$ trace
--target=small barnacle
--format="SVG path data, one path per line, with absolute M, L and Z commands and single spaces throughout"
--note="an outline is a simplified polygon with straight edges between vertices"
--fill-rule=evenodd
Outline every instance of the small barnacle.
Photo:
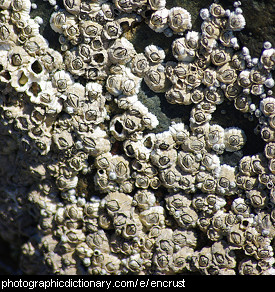
M 269 116 L 268 120 L 269 124 L 272 129 L 275 129 L 275 114 L 270 116 Z
M 79 28 L 82 35 L 87 38 L 94 38 L 101 35 L 102 29 L 103 29 L 101 25 L 99 23 L 92 21 L 81 21 L 79 24 Z
M 255 208 L 264 208 L 266 206 L 267 202 L 267 197 L 266 193 L 265 193 L 261 191 L 255 190 L 251 190 L 246 193 L 247 198 L 250 200 L 251 205 Z
M 52 82 L 53 86 L 57 88 L 57 90 L 62 92 L 66 90 L 67 90 L 68 87 L 73 84 L 73 80 L 70 74 L 62 70 L 61 71 L 57 71 L 54 75 L 52 79 Z
M 251 86 L 250 72 L 251 71 L 247 69 L 242 71 L 241 71 L 238 77 L 237 81 L 240 86 L 244 88 L 247 88 Z
M 147 59 L 143 53 L 138 53 L 140 54 L 136 54 L 131 61 L 130 65 L 131 67 L 132 73 L 133 73 L 140 77 L 144 77 L 144 76 L 146 72 L 149 68 L 149 63 Z
M 60 150 L 64 150 L 69 148 L 72 147 L 73 143 L 73 138 L 71 134 L 71 133 L 64 131 L 60 132 L 62 133 L 57 133 L 53 135 L 53 141 L 58 148 Z
M 197 242 L 196 233 L 192 230 L 187 230 L 177 229 L 173 231 L 172 239 L 174 243 L 176 248 L 180 247 L 181 248 L 186 247 L 195 248 L 197 244 Z
M 176 150 L 172 148 L 172 149 L 161 151 L 163 150 L 154 150 L 151 152 L 150 159 L 153 165 L 157 166 L 160 169 L 168 168 L 169 167 L 176 162 L 177 158 L 177 152 Z
M 227 237 L 229 242 L 230 243 L 239 247 L 242 247 L 244 244 L 245 240 L 245 236 L 244 232 L 240 229 L 238 225 L 234 225 L 230 230 L 228 233 Z
M 119 38 L 119 37 L 122 33 L 122 29 L 120 25 L 117 21 L 108 21 L 105 25 L 103 29 L 103 35 L 106 39 L 110 40 Z
M 249 111 L 251 102 L 251 98 L 248 94 L 248 96 L 244 95 L 241 95 L 237 96 L 234 100 L 234 105 L 236 109 L 244 113 Z
M 180 151 L 178 154 L 177 161 L 177 163 L 179 166 L 184 172 L 194 174 L 199 171 L 199 169 L 200 163 L 196 161 L 196 157 L 195 154 L 187 152 Z
M 250 176 L 252 174 L 252 170 L 251 166 L 252 158 L 249 156 L 245 156 L 243 157 L 242 157 L 239 163 L 239 169 L 242 175 Z
M 188 267 L 188 263 L 187 258 L 191 256 L 193 253 L 193 249 L 191 248 L 183 248 L 173 254 L 173 263 L 171 267 L 174 272 L 177 273 L 181 272 L 184 268 Z
M 176 213 L 174 217 L 177 222 L 178 222 L 179 226 L 188 229 L 194 227 L 198 218 L 198 216 L 196 212 L 190 207 L 184 207 L 179 211 L 181 212 Z
M 188 29 L 191 29 L 192 25 L 191 20 L 191 16 L 189 12 L 183 8 L 181 7 L 174 7 L 169 10 L 168 20 L 168 24 L 169 26 L 173 31 L 175 34 L 181 33 Z
M 252 84 L 251 88 L 250 89 L 251 94 L 256 95 L 260 95 L 264 93 L 264 88 L 263 84 Z
M 257 175 L 261 174 L 266 172 L 266 168 L 267 162 L 264 156 L 265 155 L 260 154 L 256 154 L 251 157 L 251 168 L 253 173 Z
M 109 253 L 110 250 L 109 243 L 106 233 L 102 229 L 93 233 L 89 233 L 86 237 L 85 241 L 89 247 L 93 250 L 95 250 L 95 249 L 100 251 L 103 253 Z
M 260 109 L 264 115 L 269 117 L 270 116 L 275 114 L 275 98 L 271 97 L 269 97 L 262 99 L 260 102 Z
M 63 26 L 65 25 L 67 18 L 67 17 L 69 14 L 65 11 L 59 10 L 61 11 L 53 12 L 50 19 L 50 24 L 52 29 L 56 32 L 61 33 L 59 34 L 63 33 Z
M 241 13 L 231 12 L 228 19 L 228 22 L 227 22 L 229 30 L 235 31 L 239 31 L 243 29 L 244 28 L 246 24 L 244 16 Z
M 240 174 L 237 174 L 236 177 L 236 182 L 237 186 L 245 190 L 252 190 L 254 186 L 255 186 L 257 182 L 257 178 L 249 176 L 245 176 Z
M 167 90 L 168 84 L 168 80 L 166 77 L 164 70 L 162 70 L 163 65 L 153 65 L 155 66 L 150 66 L 149 70 L 145 72 L 144 80 L 147 85 L 152 91 L 157 92 L 164 92 Z
M 105 20 L 110 21 L 114 20 L 115 14 L 113 5 L 109 3 L 104 3 L 101 5 L 101 9 L 103 12 L 103 16 Z
M 217 79 L 221 82 L 225 84 L 230 84 L 234 83 L 237 79 L 237 74 L 235 69 L 231 67 L 228 63 L 226 63 L 217 70 Z
M 115 64 L 117 63 L 122 64 L 129 62 L 136 53 L 134 48 L 133 46 L 126 38 L 122 37 L 123 38 L 116 39 L 112 46 L 109 47 L 108 51 L 109 57 L 111 62 Z
M 193 107 L 190 114 L 190 120 L 191 124 L 200 125 L 204 124 L 210 121 L 212 116 L 211 114 L 206 112 L 198 107 Z
M 245 217 L 249 216 L 249 214 L 250 210 L 249 205 L 246 204 L 243 198 L 236 198 L 232 203 L 231 208 L 233 212 L 237 215 L 243 215 Z
M 197 269 L 205 273 L 204 271 L 209 267 L 212 261 L 211 248 L 207 247 L 203 247 L 200 251 L 196 251 L 193 255 L 192 258 L 192 262 Z
M 211 4 L 209 8 L 209 12 L 216 18 L 223 17 L 225 15 L 225 11 L 221 5 L 219 4 L 214 3 L 212 4 Z
M 164 226 L 164 218 L 165 211 L 164 213 L 164 208 L 160 206 L 152 206 L 150 208 L 139 213 L 139 217 L 141 222 L 144 226 L 145 228 L 149 230 L 154 226 L 160 226 L 160 227 Z
M 165 96 L 168 102 L 172 104 L 180 104 L 187 105 L 191 104 L 191 93 L 186 90 L 182 88 L 177 88 L 176 86 L 172 86 L 167 92 L 166 90 Z
M 265 153 L 266 158 L 270 159 L 275 158 L 275 142 L 270 142 L 266 144 L 265 147 L 264 153 Z
M 212 68 L 207 68 L 207 69 L 203 71 L 203 74 L 202 83 L 208 87 L 211 86 L 213 86 L 216 81 L 216 77 L 217 75 L 216 70 L 215 70 Z
M 73 14 L 79 14 L 80 12 L 80 8 L 81 0 L 65 0 L 63 1 L 65 9 L 70 13 Z
M 185 140 L 184 141 L 182 145 L 182 150 L 186 152 L 190 152 L 189 151 L 197 154 L 201 152 L 205 149 L 205 141 L 204 137 L 198 137 L 194 135 L 190 135 L 190 137 L 189 137 Z
M 166 4 L 166 0 L 149 0 L 148 3 L 149 4 L 151 9 L 154 10 L 160 10 L 164 9 Z
M 182 144 L 184 140 L 188 137 L 189 137 L 189 133 L 188 129 L 186 125 L 182 123 L 174 123 L 176 124 L 172 124 L 169 128 L 169 132 L 170 131 L 173 138 L 177 145 L 178 144 Z
M 259 275 L 260 273 L 259 269 L 258 268 L 258 261 L 256 259 L 250 258 L 244 258 L 239 264 L 239 271 L 241 275 Z
M 245 61 L 242 54 L 239 52 L 238 52 L 234 54 L 231 59 L 230 64 L 232 67 L 239 71 L 241 71 L 245 70 L 246 66 Z
M 202 23 L 201 28 L 202 34 L 205 39 L 206 37 L 206 39 L 211 41 L 211 39 L 217 39 L 220 33 L 220 31 L 219 27 L 215 25 L 213 21 L 209 20 L 206 20 Z M 204 39 L 202 45 L 208 47 L 209 43 L 207 45 Z
M 220 126 L 216 124 L 212 124 L 214 125 L 210 125 L 208 132 L 206 134 L 205 139 L 206 145 L 216 151 L 216 152 L 223 151 L 224 145 L 224 129 Z
M 275 159 L 273 158 L 269 160 L 268 167 L 272 174 L 275 174 Z
M 164 31 L 168 26 L 167 21 L 168 23 L 168 18 L 169 10 L 165 8 L 164 8 L 160 10 L 157 10 L 151 15 L 150 20 L 148 24 L 149 27 L 156 32 L 160 33 Z
M 65 176 L 61 175 L 56 180 L 56 184 L 59 190 L 64 191 L 64 190 L 68 190 L 76 188 L 78 181 L 78 177 L 76 176 L 74 176 L 70 178 L 66 178 Z
M 154 64 L 162 63 L 164 61 L 165 57 L 165 53 L 163 49 L 157 46 L 153 45 L 150 45 L 145 47 L 144 52 L 145 56 L 148 58 L 149 62 L 153 63 Z
M 77 206 L 73 204 L 69 204 L 71 205 L 66 205 L 65 209 L 64 213 L 65 211 L 64 215 L 69 218 L 69 219 L 74 221 L 75 220 L 79 220 L 83 217 L 83 213 L 82 208 Z
M 197 185 L 202 191 L 206 193 L 210 193 L 214 192 L 217 183 L 214 177 L 209 174 L 207 174 L 203 179 L 202 181 L 197 184 Z
M 195 57 L 195 52 L 193 48 L 191 49 L 190 50 L 187 46 L 187 41 L 185 37 L 181 37 L 183 38 L 178 38 L 172 42 L 172 52 L 174 57 L 179 61 L 187 62 L 191 62 Z M 196 48 L 196 45 L 193 46 Z
M 129 13 L 133 11 L 133 5 L 132 1 L 128 0 L 115 0 L 113 1 L 117 9 L 119 9 L 119 10 L 124 12 Z
M 226 48 L 220 47 L 213 49 L 210 56 L 211 56 L 211 60 L 214 65 L 216 66 L 220 66 L 224 65 L 230 61 L 231 59 L 231 50 Z
M 231 152 L 240 150 L 244 145 L 246 142 L 246 136 L 243 130 L 240 129 L 236 127 L 229 127 L 231 128 L 226 128 L 224 132 L 224 140 L 225 150 Z
M 165 253 L 156 253 L 154 256 L 153 261 L 155 265 L 157 270 L 161 271 L 163 274 L 165 271 L 169 271 L 170 267 L 172 264 L 172 257 L 168 255 Z
M 169 196 L 165 198 L 166 203 L 166 207 L 171 215 L 174 216 L 180 212 L 183 208 L 188 207 L 190 206 L 191 202 L 189 195 L 184 194 L 182 193 L 178 193 Z
M 273 48 L 269 48 L 264 50 L 263 51 L 260 58 L 262 64 L 263 64 L 265 69 L 270 70 L 274 68 L 275 61 L 274 63 L 275 49 Z
M 135 195 L 134 195 L 132 204 L 135 206 L 136 206 L 141 210 L 145 210 L 150 208 L 150 207 L 155 205 L 156 201 L 156 200 L 155 196 L 153 192 L 149 190 L 138 190 Z
M 261 135 L 262 139 L 266 142 L 273 142 L 275 138 L 275 129 L 272 128 L 268 126 L 263 126 L 265 127 L 262 127 L 261 131 Z
M 238 82 L 235 82 L 231 84 L 227 84 L 225 90 L 224 88 L 224 93 L 226 97 L 230 100 L 233 100 L 239 96 L 242 90 L 240 86 L 236 83 Z

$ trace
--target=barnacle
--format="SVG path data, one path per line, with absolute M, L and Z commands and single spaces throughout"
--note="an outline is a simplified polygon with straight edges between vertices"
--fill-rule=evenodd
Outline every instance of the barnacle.
M 260 58 L 252 58 L 247 47 L 241 48 L 235 33 L 243 29 L 246 23 L 239 2 L 235 2 L 233 12 L 214 2 L 208 9 L 201 9 L 201 32 L 192 31 L 191 14 L 183 7 L 166 8 L 166 0 L 100 0 L 96 1 L 64 0 L 62 10 L 59 1 L 48 1 L 52 6 L 48 24 L 40 28 L 43 19 L 32 17 L 32 9 L 40 5 L 26 0 L 0 1 L 0 201 L 1 205 L 0 237 L 23 252 L 18 258 L 21 272 L 27 274 L 93 274 L 109 275 L 132 274 L 174 274 L 197 273 L 210 275 L 239 274 L 274 274 L 274 216 L 275 154 L 274 146 L 275 128 L 275 104 L 273 94 L 274 47 L 265 41 Z M 163 40 L 161 47 L 156 44 L 153 33 L 151 42 L 138 44 L 134 34 L 144 25 L 168 38 L 173 36 L 170 53 Z M 253 147 L 252 133 L 241 120 L 230 119 L 238 111 L 258 125 L 254 131 L 262 141 L 262 151 L 248 153 Z M 165 112 L 172 109 L 176 109 L 174 119 L 163 130 Z M 52 39 L 46 40 L 49 26 L 57 35 L 56 42 Z M 157 112 L 155 102 L 159 98 L 164 112 Z M 227 104 L 234 104 L 229 116 L 220 117 L 228 111 Z M 151 98 L 145 96 L 150 90 L 157 94 Z

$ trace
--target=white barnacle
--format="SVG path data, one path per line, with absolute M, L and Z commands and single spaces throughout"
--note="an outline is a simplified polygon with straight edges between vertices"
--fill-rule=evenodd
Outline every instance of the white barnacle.
M 157 46 L 153 45 L 148 45 L 150 46 L 146 46 L 144 51 L 145 53 L 145 55 L 151 63 L 155 64 L 162 63 L 164 61 L 165 57 L 165 53 L 163 49 Z
M 183 8 L 179 7 L 174 7 L 170 9 L 168 17 L 168 22 L 169 26 L 173 31 L 175 33 L 181 33 L 189 29 L 191 29 L 192 25 L 191 19 L 191 15 L 188 11 Z
M 169 10 L 165 8 L 163 8 L 163 9 L 155 11 L 151 16 L 148 26 L 153 30 L 158 33 L 163 32 L 168 28 L 168 20 Z
M 240 13 L 237 13 L 240 11 L 234 11 L 236 12 L 231 12 L 228 21 L 228 25 L 229 29 L 233 30 L 234 31 L 239 31 L 243 29 L 245 27 L 246 23 L 244 16 Z
M 225 150 L 231 152 L 240 150 L 244 145 L 246 142 L 246 136 L 244 132 L 244 131 L 239 128 L 235 127 L 229 127 L 231 128 L 226 128 L 224 132 L 224 138 Z

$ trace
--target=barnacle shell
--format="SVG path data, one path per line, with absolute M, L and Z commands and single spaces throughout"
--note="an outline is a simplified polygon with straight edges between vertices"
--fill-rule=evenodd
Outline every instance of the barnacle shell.
M 62 92 L 63 91 L 67 90 L 67 89 L 71 84 L 72 86 L 73 80 L 70 74 L 62 70 L 57 72 L 56 72 L 53 77 L 52 82 L 53 86 L 57 88 L 57 90 Z
M 275 64 L 274 60 L 275 50 L 274 48 L 271 48 L 263 50 L 262 54 L 260 59 L 262 64 L 263 64 L 266 69 L 270 69 L 274 68 L 274 62 Z
M 169 10 L 165 8 L 162 9 L 158 10 L 157 10 L 151 15 L 150 20 L 148 26 L 154 31 L 159 33 L 164 31 L 168 26 L 167 21 L 168 23 L 168 18 Z
M 235 69 L 231 67 L 228 63 L 226 63 L 218 69 L 217 74 L 217 79 L 221 82 L 226 84 L 230 84 L 235 82 L 237 78 L 237 75 Z
M 122 34 L 122 30 L 120 24 L 116 21 L 110 21 L 106 23 L 103 30 L 103 36 L 107 39 L 116 39 Z
M 150 159 L 153 165 L 157 166 L 160 169 L 168 168 L 169 167 L 175 163 L 177 159 L 177 153 L 175 149 L 163 150 L 165 151 L 161 150 L 157 149 L 159 150 L 153 150 L 150 155 Z
M 233 128 L 226 128 L 224 132 L 224 138 L 225 150 L 230 152 L 239 150 L 242 148 L 246 141 L 246 137 L 244 131 L 238 128 L 231 127 Z
M 165 68 L 161 65 L 153 65 L 155 66 L 150 66 L 150 69 L 145 73 L 144 80 L 148 87 L 155 92 L 165 92 L 168 86 L 168 81 L 165 74 L 164 69 Z
M 131 61 L 131 69 L 133 73 L 140 77 L 143 77 L 148 69 L 149 69 L 149 63 L 147 59 L 143 53 L 138 53 L 140 54 L 136 54 Z
M 148 1 L 151 9 L 154 10 L 162 10 L 164 7 L 165 9 L 166 1 L 167 0 L 150 0 Z
M 183 8 L 179 7 L 173 7 L 173 8 L 169 10 L 168 21 L 169 26 L 173 31 L 175 33 L 181 33 L 188 29 L 191 29 L 192 25 L 191 20 L 191 16 L 189 12 Z
M 219 194 L 224 195 L 233 195 L 236 189 L 235 176 L 235 168 L 231 166 L 224 164 L 223 163 L 220 167 L 219 175 L 218 180 L 217 187 L 216 185 L 216 190 Z
M 262 139 L 266 142 L 273 142 L 275 137 L 275 130 L 272 128 L 268 126 L 264 126 L 266 127 L 262 127 L 261 131 L 261 135 Z
M 252 206 L 255 208 L 264 208 L 267 203 L 267 195 L 264 193 L 257 190 L 251 190 L 247 192 L 247 198 L 249 198 Z
M 183 123 L 174 123 L 176 124 L 172 124 L 169 128 L 169 130 L 173 138 L 177 145 L 178 144 L 182 144 L 185 139 L 189 136 L 189 132 L 187 126 Z
M 182 209 L 190 206 L 192 201 L 191 200 L 189 195 L 182 193 L 175 193 L 177 194 L 172 194 L 166 197 L 165 199 L 166 203 L 166 207 L 171 215 L 176 216 L 176 214 L 180 212 Z
M 153 192 L 149 190 L 138 190 L 134 196 L 133 199 L 132 204 L 138 207 L 139 209 L 144 210 L 148 209 L 156 204 L 156 200 L 155 196 Z
M 164 224 L 164 216 L 165 212 L 163 207 L 159 206 L 153 206 L 148 209 L 143 211 L 139 213 L 140 220 L 146 229 L 150 229 L 154 226 L 163 226 Z
M 210 125 L 208 132 L 207 131 L 205 142 L 206 140 L 206 145 L 216 151 L 219 152 L 219 150 L 223 151 L 224 147 L 224 129 L 220 126 L 216 124 L 212 124 L 214 125 Z
M 231 12 L 228 21 L 228 27 L 233 31 L 238 31 L 242 30 L 245 26 L 246 24 L 244 16 L 242 14 L 234 12 Z
M 265 156 L 269 159 L 275 158 L 275 144 L 274 142 L 270 142 L 266 144 L 264 152 L 265 152 Z
M 275 98 L 271 97 L 268 97 L 260 101 L 260 108 L 264 115 L 266 116 L 270 116 L 275 114 Z
M 55 144 L 58 148 L 60 150 L 68 149 L 68 148 L 72 147 L 73 143 L 73 138 L 71 134 L 71 133 L 65 131 L 61 131 L 63 132 L 55 134 L 53 136 L 53 140 Z
M 259 275 L 260 273 L 257 267 L 258 267 L 258 262 L 254 259 L 248 258 L 246 258 L 242 260 L 239 265 L 239 270 L 241 275 Z
M 215 25 L 216 24 L 212 21 L 210 20 L 206 20 L 202 23 L 201 27 L 202 33 L 203 34 L 202 45 L 209 48 L 213 46 L 212 45 L 209 47 L 210 43 L 212 43 L 213 42 L 213 44 L 216 43 L 216 42 L 211 41 L 211 39 L 217 39 L 220 33 L 219 27 Z M 210 42 L 209 44 L 209 40 Z
M 248 216 L 249 214 L 249 206 L 245 203 L 244 199 L 240 198 L 238 198 L 234 200 L 231 206 L 232 211 L 236 214 L 239 215 L 237 214 L 242 214 L 244 216 Z
M 126 38 L 122 37 L 123 38 L 116 39 L 112 46 L 109 47 L 108 51 L 109 57 L 111 62 L 115 64 L 117 63 L 122 64 L 128 63 L 136 53 L 134 48 L 133 46 Z
M 219 17 L 223 17 L 225 13 L 225 11 L 221 5 L 219 4 L 214 3 L 210 5 L 209 10 L 209 11 L 213 16 L 218 18 Z
M 52 29 L 56 32 L 61 33 L 63 33 L 63 28 L 62 28 L 65 24 L 66 23 L 66 19 L 69 14 L 65 11 L 59 10 L 61 11 L 59 11 L 52 13 L 50 20 L 50 24 Z
M 167 92 L 166 90 L 165 96 L 168 102 L 172 104 L 182 104 L 187 105 L 192 104 L 190 90 L 188 93 L 187 87 L 183 88 L 177 88 L 176 86 L 172 86 Z
M 79 14 L 80 10 L 80 8 L 81 0 L 63 0 L 63 3 L 65 8 L 69 13 L 74 14 Z
M 180 151 L 177 158 L 177 163 L 182 170 L 187 173 L 195 174 L 199 169 L 200 164 L 196 159 L 195 155 L 192 153 Z
M 162 63 L 164 61 L 165 57 L 165 53 L 163 49 L 157 46 L 153 45 L 148 45 L 150 46 L 146 46 L 144 50 L 145 55 L 151 63 L 155 64 Z

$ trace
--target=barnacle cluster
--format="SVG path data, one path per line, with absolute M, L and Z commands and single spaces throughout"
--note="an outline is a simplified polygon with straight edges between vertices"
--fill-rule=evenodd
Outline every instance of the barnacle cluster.
M 185 273 L 218 274 L 275 274 L 274 241 L 275 231 L 275 101 L 271 90 L 274 85 L 272 74 L 275 63 L 275 49 L 266 41 L 260 58 L 252 58 L 247 47 L 241 48 L 234 33 L 243 29 L 246 23 L 239 2 L 235 2 L 233 12 L 215 2 L 199 13 L 202 19 L 201 32 L 192 31 L 191 14 L 181 6 L 167 9 L 165 0 L 101 0 L 95 1 L 63 0 L 63 9 L 50 0 L 55 9 L 50 18 L 50 26 L 59 37 L 60 51 L 54 50 L 39 32 L 40 18 L 30 18 L 31 0 L 0 0 L 0 83 L 1 89 L 0 118 L 0 235 L 11 244 L 20 236 L 28 239 L 21 245 L 20 267 L 25 274 L 169 274 Z M 259 133 L 265 144 L 263 151 L 250 156 L 241 154 L 247 139 L 246 132 L 239 127 L 223 127 L 212 119 L 213 114 L 224 101 L 233 103 L 236 110 L 253 116 L 258 122 L 255 132 Z M 157 118 L 139 99 L 140 86 L 143 81 L 152 92 L 163 93 L 169 103 L 192 107 L 190 114 L 190 123 L 172 122 L 168 129 L 160 133 L 152 131 L 160 124 Z M 124 34 L 125 22 L 128 28 L 143 21 L 156 33 L 163 33 L 163 37 L 175 37 L 171 49 L 175 61 L 165 61 L 165 50 L 151 43 L 140 54 Z M 228 154 L 235 154 L 239 159 L 225 159 Z

